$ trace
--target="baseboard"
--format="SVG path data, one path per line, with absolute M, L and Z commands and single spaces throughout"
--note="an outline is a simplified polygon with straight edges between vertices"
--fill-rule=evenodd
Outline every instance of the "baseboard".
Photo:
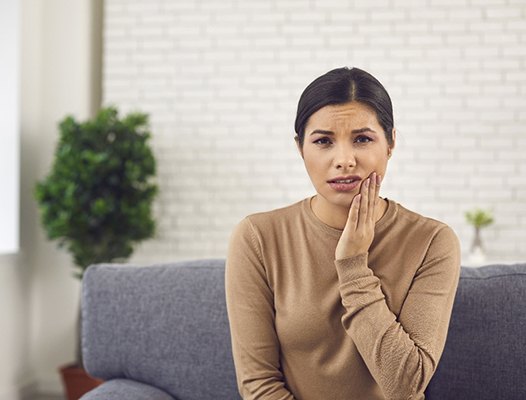
M 37 376 L 36 387 L 36 391 L 39 395 L 56 396 L 63 396 L 63 390 L 62 385 L 59 378 L 58 374 L 49 376 L 43 375 Z
M 0 400 L 12 400 L 17 399 L 15 400 L 23 399 L 19 396 L 18 391 L 16 388 L 11 388 L 9 389 L 2 389 L 2 391 L 0 393 Z
M 22 400 L 33 400 L 37 391 L 37 386 L 36 382 L 33 381 L 26 384 L 21 387 L 19 391 L 19 396 L 18 398 Z
M 37 386 L 36 382 L 33 381 L 22 384 L 18 387 L 9 388 L 0 392 L 0 400 L 33 400 L 36 392 Z

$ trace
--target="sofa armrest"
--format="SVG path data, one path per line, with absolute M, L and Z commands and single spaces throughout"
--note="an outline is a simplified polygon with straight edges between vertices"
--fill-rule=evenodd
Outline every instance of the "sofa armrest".
M 108 264 L 91 265 L 85 272 L 82 284 L 82 349 L 84 366 L 90 375 L 106 380 L 123 379 L 146 383 L 162 390 L 180 400 L 207 400 L 239 398 L 232 355 L 224 288 L 224 259 L 205 259 L 147 266 Z
M 524 300 L 526 296 L 526 263 L 511 265 L 489 265 L 477 268 L 462 267 L 459 284 L 453 308 L 446 344 L 438 367 L 425 392 L 426 400 L 446 400 L 469 399 L 485 400 L 502 399 L 526 399 L 526 383 L 524 379 L 524 359 L 526 352 L 526 337 L 523 333 L 526 327 L 526 306 Z
M 124 399 L 129 400 L 175 400 L 174 398 L 163 391 L 159 389 L 149 385 L 134 381 L 125 379 L 115 379 L 106 382 L 81 397 L 81 400 L 120 400 Z

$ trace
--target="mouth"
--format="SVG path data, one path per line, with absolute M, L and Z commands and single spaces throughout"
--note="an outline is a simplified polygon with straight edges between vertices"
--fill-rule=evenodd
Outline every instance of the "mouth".
M 334 190 L 340 192 L 348 192 L 353 190 L 358 187 L 361 181 L 361 178 L 357 176 L 350 176 L 348 177 L 338 177 L 334 179 L 327 181 L 330 187 Z
M 359 179 L 340 179 L 336 180 L 331 180 L 327 182 L 329 183 L 348 184 L 352 183 L 358 180 Z
M 356 175 L 349 175 L 347 176 L 338 176 L 332 179 L 327 181 L 329 183 L 334 183 L 349 184 L 354 182 L 358 180 L 359 182 L 361 179 L 361 177 Z

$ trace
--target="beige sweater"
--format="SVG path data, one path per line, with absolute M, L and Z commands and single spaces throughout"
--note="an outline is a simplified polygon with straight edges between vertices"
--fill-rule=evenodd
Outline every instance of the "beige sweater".
M 226 266 L 226 292 L 234 358 L 239 389 L 243 399 L 285 400 L 424 399 L 423 393 L 437 367 L 445 342 L 460 271 L 460 244 L 453 230 L 442 222 L 421 216 L 388 199 L 388 209 L 375 226 L 375 236 L 369 252 L 348 259 L 334 260 L 335 249 L 342 231 L 328 226 L 316 217 L 307 198 L 288 207 L 248 216 L 239 223 L 231 236 Z

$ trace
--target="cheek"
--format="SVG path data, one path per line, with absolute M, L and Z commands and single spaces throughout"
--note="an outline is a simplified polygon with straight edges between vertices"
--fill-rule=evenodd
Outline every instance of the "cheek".
M 377 173 L 382 175 L 383 176 L 384 176 L 387 169 L 388 164 L 387 160 L 381 160 L 378 164 L 376 170 Z
M 367 170 L 370 174 L 374 171 L 378 174 L 384 175 L 387 168 L 387 157 L 384 157 L 380 154 L 369 154 L 368 156 L 362 159 L 362 166 L 364 166 L 366 172 Z
M 310 176 L 311 180 L 315 181 L 323 178 L 325 174 L 327 168 L 325 166 L 325 162 L 324 158 L 319 155 L 312 155 L 305 151 L 304 156 L 304 161 L 305 167 L 309 176 Z
M 385 167 L 387 163 L 388 160 L 387 155 L 387 151 L 383 152 L 385 151 L 378 149 L 373 152 L 363 154 L 365 158 L 364 160 L 367 159 L 369 163 L 374 164 Z
M 308 173 L 311 177 L 315 176 L 319 170 L 319 167 L 315 160 L 316 159 L 306 158 L 305 159 L 305 166 Z

